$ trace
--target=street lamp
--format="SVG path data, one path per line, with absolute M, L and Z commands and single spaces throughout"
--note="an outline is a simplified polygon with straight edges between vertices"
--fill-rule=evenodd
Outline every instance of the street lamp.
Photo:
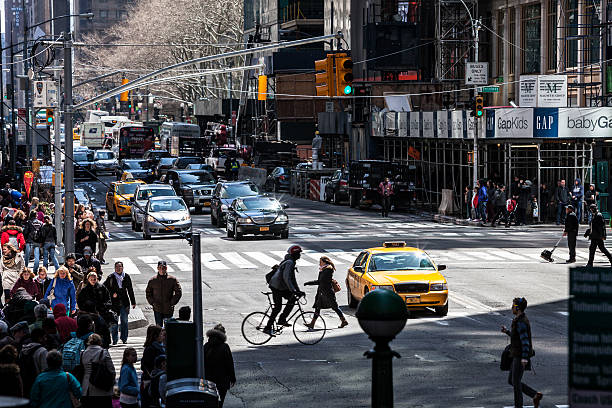
M 366 294 L 360 302 L 356 312 L 356 316 L 362 329 L 375 344 L 374 348 L 364 353 L 366 357 L 372 359 L 372 408 L 389 408 L 393 406 L 393 392 L 392 357 L 401 358 L 398 353 L 390 349 L 389 343 L 404 328 L 408 315 L 404 300 L 392 290 L 377 289 Z

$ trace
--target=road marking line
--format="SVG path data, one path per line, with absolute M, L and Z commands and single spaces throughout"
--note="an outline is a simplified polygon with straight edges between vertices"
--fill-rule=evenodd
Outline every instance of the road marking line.
M 120 238 L 125 239 L 132 239 L 136 238 L 136 237 L 128 233 L 113 233 L 113 235 L 115 235 Z
M 137 267 L 131 259 L 132 258 L 126 257 L 122 257 L 118 258 L 113 258 L 111 263 L 114 264 L 114 262 L 122 262 L 124 266 L 124 271 L 130 275 L 134 275 L 141 274 L 140 270 Z
M 215 229 L 205 228 L 199 230 L 207 234 L 212 235 L 216 235 L 223 234 L 223 232 L 219 230 Z
M 218 254 L 220 255 L 228 261 L 238 267 L 244 269 L 257 268 L 257 266 L 244 258 L 236 252 L 223 252 Z
M 448 295 L 452 300 L 460 304 L 469 309 L 473 309 L 485 311 L 496 315 L 500 315 L 500 313 L 496 312 L 494 308 L 489 306 L 474 299 L 466 296 L 460 295 L 454 292 Z
M 466 236 L 484 236 L 484 234 L 479 232 L 463 232 L 462 234 Z
M 142 259 L 141 260 L 155 271 L 157 271 L 157 263 L 163 259 L 157 256 L 140 256 L 139 259 Z M 167 272 L 172 273 L 174 272 L 174 270 L 171 266 L 167 265 Z
M 466 251 L 465 253 L 476 258 L 487 260 L 499 260 L 499 258 L 483 251 L 483 252 L 470 251 Z
M 281 261 L 280 261 L 269 256 L 261 252 L 242 252 L 245 254 L 263 264 L 270 267 L 274 265 L 278 265 Z
M 440 252 L 433 255 L 432 256 L 439 259 L 442 258 L 450 258 L 451 260 L 455 260 L 464 261 L 473 260 L 473 258 L 463 254 L 450 251 L 443 251 L 445 252 Z
M 526 258 L 520 255 L 516 254 L 513 253 L 504 249 L 499 249 L 495 250 L 491 250 L 487 252 L 495 256 L 499 256 L 499 257 L 511 260 L 525 260 Z
M 356 257 L 356 256 L 349 252 L 344 251 L 339 249 L 324 249 L 324 251 L 329 253 L 333 253 L 334 256 L 345 260 L 349 263 L 351 264 L 355 261 Z M 354 251 L 357 252 L 359 251 Z
M 300 238 L 314 238 L 314 235 L 310 234 L 308 234 L 294 233 L 293 236 Z
M 193 269 L 192 259 L 187 256 L 188 255 L 182 254 L 167 254 L 168 259 L 181 271 L 189 271 Z
M 557 311 L 558 314 L 565 316 L 569 316 L 569 312 L 565 311 Z
M 211 253 L 202 253 L 201 256 L 201 262 L 203 266 L 209 269 L 219 270 L 224 269 L 230 269 L 229 267 L 224 264 Z
M 303 255 L 308 256 L 308 257 L 313 259 L 318 262 L 321 257 L 323 256 L 327 256 L 331 259 L 334 264 L 342 264 L 347 263 L 343 260 L 339 260 L 336 258 L 331 256 L 330 257 L 328 253 L 323 252 L 319 252 L 307 250 L 303 251 Z
M 298 265 L 296 266 L 304 266 L 304 267 L 316 265 L 303 259 L 299 259 L 296 264 Z M 283 259 L 287 253 L 286 251 L 269 251 L 273 254 Z

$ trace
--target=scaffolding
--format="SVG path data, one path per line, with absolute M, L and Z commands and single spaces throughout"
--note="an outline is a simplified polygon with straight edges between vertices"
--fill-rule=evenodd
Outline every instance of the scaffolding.
M 477 0 L 436 0 L 436 77 L 443 85 L 444 90 L 455 90 L 461 87 L 465 78 L 465 71 L 466 63 L 471 59 L 471 51 L 474 47 L 474 40 L 472 30 L 472 22 L 470 16 L 477 18 Z M 449 98 L 444 101 L 447 108 L 451 107 L 458 108 L 465 107 L 469 102 L 471 95 L 467 92 L 452 92 L 444 94 Z

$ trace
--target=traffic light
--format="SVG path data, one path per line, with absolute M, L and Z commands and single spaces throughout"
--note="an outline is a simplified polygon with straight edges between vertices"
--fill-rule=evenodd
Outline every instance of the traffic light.
M 478 118 L 482 117 L 484 113 L 483 102 L 483 97 L 480 95 L 476 95 L 474 102 L 474 116 Z
M 267 82 L 268 80 L 266 75 L 259 75 L 258 80 L 258 95 L 257 100 L 261 101 L 265 101 L 267 98 Z
M 53 109 L 46 109 L 46 122 L 47 126 L 49 126 L 53 125 L 54 119 L 54 114 Z
M 316 96 L 335 96 L 334 87 L 334 73 L 333 58 L 334 58 L 332 54 L 328 54 L 325 60 L 315 60 L 315 71 L 318 71 L 315 75 L 316 91 Z
M 128 100 L 129 91 L 125 91 L 125 92 L 120 93 L 120 102 L 127 102 Z M 121 84 L 124 85 L 130 82 L 129 81 L 127 78 L 122 78 L 122 80 Z
M 353 85 L 352 87 L 353 76 L 352 69 L 353 65 L 351 57 L 347 57 L 346 54 L 336 54 L 336 78 L 337 96 L 345 96 L 353 94 Z

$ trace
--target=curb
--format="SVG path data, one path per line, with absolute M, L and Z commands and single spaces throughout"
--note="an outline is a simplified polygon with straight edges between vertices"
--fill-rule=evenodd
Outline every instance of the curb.
M 439 214 L 432 214 L 432 219 L 434 222 L 441 223 L 461 225 L 472 226 L 482 226 L 480 221 L 473 221 L 445 215 Z M 556 224 L 533 224 L 531 225 L 523 225 L 520 227 L 533 229 L 544 228 L 548 228 Z

